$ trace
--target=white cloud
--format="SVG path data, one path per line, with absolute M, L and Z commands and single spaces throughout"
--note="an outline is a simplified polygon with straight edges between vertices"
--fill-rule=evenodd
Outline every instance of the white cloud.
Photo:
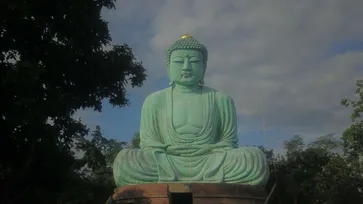
M 117 29 L 115 22 L 139 25 L 134 28 L 134 32 L 126 31 L 138 46 L 136 51 L 148 70 L 148 85 L 166 74 L 164 63 L 164 49 L 186 32 L 191 34 L 209 49 L 209 59 L 206 83 L 212 87 L 228 93 L 234 98 L 239 115 L 255 118 L 260 114 L 261 93 L 263 93 L 266 124 L 267 128 L 287 128 L 295 131 L 319 136 L 324 133 L 335 132 L 340 133 L 349 123 L 349 110 L 340 106 L 340 99 L 354 95 L 355 80 L 362 77 L 362 73 L 356 70 L 363 65 L 363 50 L 342 53 L 332 52 L 333 48 L 345 42 L 362 42 L 363 30 L 359 19 L 363 19 L 363 1 L 349 0 L 307 0 L 303 1 L 277 0 L 262 1 L 258 0 L 188 0 L 142 1 L 135 1 L 120 1 L 115 12 L 106 13 L 105 18 L 111 22 L 111 31 Z M 120 39 L 119 32 L 113 32 L 113 38 Z M 124 25 L 120 30 L 128 29 Z M 255 119 L 257 125 L 261 120 Z M 242 124 L 245 130 L 250 129 Z

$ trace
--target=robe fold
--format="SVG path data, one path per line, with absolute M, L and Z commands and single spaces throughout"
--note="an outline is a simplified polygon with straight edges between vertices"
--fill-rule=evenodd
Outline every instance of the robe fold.
M 115 159 L 113 168 L 115 181 L 117 186 L 146 183 L 161 183 L 178 182 L 189 183 L 193 182 L 204 183 L 234 183 L 252 185 L 260 185 L 267 182 L 269 172 L 267 162 L 264 154 L 260 149 L 253 147 L 246 147 L 238 148 L 237 125 L 237 119 L 235 107 L 233 100 L 228 96 L 207 87 L 203 87 L 202 95 L 204 119 L 205 123 L 200 133 L 192 136 L 188 135 L 182 135 L 176 132 L 173 126 L 172 121 L 173 108 L 172 87 L 154 93 L 147 97 L 142 108 L 140 131 L 140 149 L 126 149 L 121 151 Z M 186 144 L 203 145 L 209 144 L 214 147 L 211 153 L 205 155 L 188 157 L 170 155 L 166 154 L 166 147 L 169 145 L 188 145 Z

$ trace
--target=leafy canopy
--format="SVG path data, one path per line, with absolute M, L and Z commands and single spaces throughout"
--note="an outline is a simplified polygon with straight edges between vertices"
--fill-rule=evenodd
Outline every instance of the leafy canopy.
M 114 8 L 114 0 L 56 0 L 52 1 L 40 0 L 35 1 L 17 0 L 0 2 L 0 90 L 2 94 L 2 103 L 0 107 L 0 125 L 2 132 L 0 139 L 0 181 L 1 203 L 55 203 L 65 189 L 72 185 L 71 178 L 78 178 L 74 173 L 75 161 L 71 150 L 75 139 L 80 138 L 88 133 L 88 129 L 78 120 L 72 118 L 73 114 L 81 108 L 90 108 L 98 111 L 102 111 L 102 100 L 107 99 L 112 105 L 121 107 L 129 104 L 126 95 L 126 85 L 141 86 L 146 76 L 141 62 L 136 60 L 130 47 L 126 44 L 113 46 L 107 51 L 103 48 L 110 45 L 111 39 L 107 24 L 101 17 L 101 10 Z

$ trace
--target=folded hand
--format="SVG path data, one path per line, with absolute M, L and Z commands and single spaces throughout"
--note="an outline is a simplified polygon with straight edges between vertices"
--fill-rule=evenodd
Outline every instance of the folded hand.
M 166 150 L 166 153 L 172 155 L 176 156 L 180 156 L 184 154 L 190 154 L 198 150 L 194 148 L 189 148 L 189 146 L 187 145 L 174 145 L 172 146 L 168 146 Z
M 197 150 L 189 154 L 183 154 L 180 156 L 198 156 L 205 155 L 211 152 L 212 150 L 212 146 L 207 144 L 205 145 L 190 145 L 189 148 Z
M 166 152 L 171 155 L 180 156 L 185 156 L 187 157 L 204 155 L 209 153 L 212 149 L 210 145 L 173 145 L 175 146 L 171 146 L 167 147 Z

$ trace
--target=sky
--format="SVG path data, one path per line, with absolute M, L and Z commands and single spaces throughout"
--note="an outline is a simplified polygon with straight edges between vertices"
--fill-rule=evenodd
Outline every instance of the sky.
M 306 0 L 302 1 L 282 0 L 160 0 L 145 1 L 141 0 L 118 0 L 114 10 L 104 10 L 101 17 L 108 21 L 113 45 L 126 43 L 131 46 L 137 59 L 143 61 L 148 77 L 142 88 L 128 89 L 128 97 L 132 105 L 125 108 L 112 108 L 105 99 L 102 113 L 85 110 L 78 111 L 75 116 L 82 119 L 92 130 L 96 124 L 100 125 L 106 137 L 129 142 L 135 132 L 139 131 L 141 107 L 145 97 L 154 91 L 168 87 L 168 80 L 164 60 L 164 50 L 187 32 L 207 47 L 209 54 L 207 73 L 205 79 L 206 85 L 230 95 L 235 101 L 238 117 L 238 134 L 240 146 L 251 145 L 262 145 L 281 151 L 282 143 L 298 133 L 308 142 L 328 133 L 333 133 L 339 136 L 351 123 L 350 117 L 351 109 L 340 106 L 340 99 L 345 98 L 355 99 L 355 81 L 363 77 L 363 29 L 361 25 L 363 1 L 355 0 Z M 265 122 L 265 129 L 262 124 L 262 117 Z

